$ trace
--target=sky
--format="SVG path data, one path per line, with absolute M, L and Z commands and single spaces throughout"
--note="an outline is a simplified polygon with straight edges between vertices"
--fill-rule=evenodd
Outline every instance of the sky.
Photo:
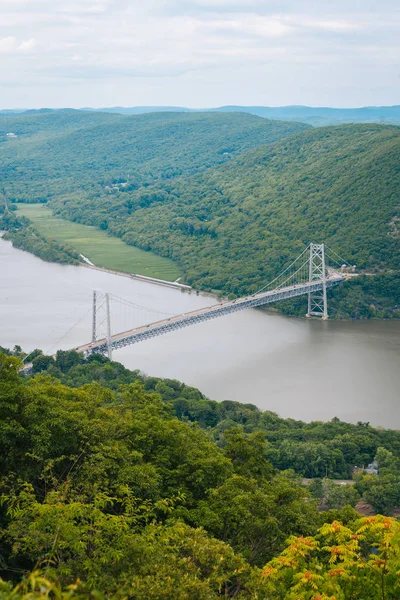
M 195 107 L 212 107 L 230 104 L 276 106 L 296 104 L 345 107 L 400 104 L 400 12 L 397 0 L 223 0 L 0 0 L 0 108 L 168 105 Z

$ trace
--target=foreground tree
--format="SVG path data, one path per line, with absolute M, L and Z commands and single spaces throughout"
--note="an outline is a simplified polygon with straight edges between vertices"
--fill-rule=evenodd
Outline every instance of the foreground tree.
M 274 600 L 397 600 L 400 596 L 400 523 L 390 517 L 378 516 L 360 519 L 347 527 L 336 521 L 331 524 L 325 524 L 315 537 L 293 537 L 289 539 L 288 546 L 283 553 L 269 562 L 265 567 L 258 581 L 258 598 L 266 598 Z

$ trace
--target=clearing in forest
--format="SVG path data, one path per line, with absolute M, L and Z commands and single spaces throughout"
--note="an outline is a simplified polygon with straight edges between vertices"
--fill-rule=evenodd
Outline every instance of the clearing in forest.
M 176 280 L 180 275 L 179 269 L 173 261 L 126 244 L 120 239 L 109 235 L 105 232 L 93 226 L 89 226 L 76 223 L 54 216 L 50 208 L 43 204 L 18 204 L 18 212 L 31 220 L 34 227 L 44 236 L 53 238 L 58 242 L 67 244 L 86 257 L 97 266 L 129 273 L 135 273 L 172 281 Z

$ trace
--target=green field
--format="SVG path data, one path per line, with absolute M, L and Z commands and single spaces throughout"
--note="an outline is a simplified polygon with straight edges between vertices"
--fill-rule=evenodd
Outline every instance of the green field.
M 42 204 L 18 204 L 18 212 L 31 220 L 34 226 L 40 233 L 61 243 L 67 244 L 86 257 L 97 266 L 131 273 L 135 273 L 172 281 L 176 280 L 180 275 L 178 267 L 170 260 L 125 244 L 121 239 L 107 235 L 107 233 L 94 227 L 71 222 L 54 216 L 49 208 Z

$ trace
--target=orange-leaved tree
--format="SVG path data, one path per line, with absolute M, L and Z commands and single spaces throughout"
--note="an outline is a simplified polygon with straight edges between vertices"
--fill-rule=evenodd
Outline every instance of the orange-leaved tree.
M 258 598 L 268 598 L 268 600 L 398 600 L 400 596 L 400 523 L 391 517 L 377 516 L 361 518 L 350 525 L 346 526 L 337 521 L 322 526 L 315 537 L 289 537 L 287 548 L 264 567 L 258 580 Z

